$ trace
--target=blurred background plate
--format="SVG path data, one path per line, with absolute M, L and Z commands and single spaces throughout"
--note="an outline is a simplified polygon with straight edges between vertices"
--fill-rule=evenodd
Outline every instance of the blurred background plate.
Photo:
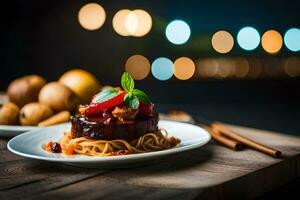
M 12 125 L 0 125 L 0 137 L 13 137 L 25 132 L 38 129 L 41 127 L 33 126 L 28 126 Z

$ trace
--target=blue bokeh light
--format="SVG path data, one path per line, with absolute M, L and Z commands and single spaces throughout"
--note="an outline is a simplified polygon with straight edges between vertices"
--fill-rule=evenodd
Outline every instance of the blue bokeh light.
M 169 41 L 174 44 L 179 45 L 183 44 L 187 42 L 191 34 L 191 30 L 188 24 L 185 22 L 181 20 L 175 20 L 171 22 L 170 22 L 167 27 L 166 30 L 166 36 Z
M 296 28 L 292 28 L 290 29 L 285 33 L 284 38 L 284 42 L 287 48 L 290 50 L 295 52 L 300 50 L 300 29 Z
M 170 59 L 163 57 L 158 57 L 152 64 L 151 71 L 154 77 L 159 80 L 166 80 L 170 79 L 173 75 L 173 63 Z
M 247 51 L 253 50 L 258 47 L 258 46 L 260 42 L 260 36 L 258 32 L 255 28 L 251 27 L 244 27 L 238 32 L 237 39 L 239 46 L 245 50 L 249 50 Z

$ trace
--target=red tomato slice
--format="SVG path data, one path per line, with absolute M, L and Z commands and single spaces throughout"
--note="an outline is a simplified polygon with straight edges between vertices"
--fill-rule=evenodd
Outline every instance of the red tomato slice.
M 98 114 L 102 113 L 104 109 L 106 109 L 114 107 L 123 103 L 124 101 L 124 97 L 126 93 L 127 92 L 121 92 L 118 95 L 106 101 L 99 103 L 92 103 L 86 107 L 83 107 L 79 109 L 79 112 L 82 114 L 87 115 L 91 115 Z

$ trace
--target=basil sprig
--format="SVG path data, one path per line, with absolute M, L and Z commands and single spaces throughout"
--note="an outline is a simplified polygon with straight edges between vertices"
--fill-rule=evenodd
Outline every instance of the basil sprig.
M 120 91 L 114 88 L 109 88 L 107 89 L 106 89 L 102 91 L 96 95 L 94 97 L 91 102 L 92 103 L 101 103 L 109 100 L 115 97 L 120 94 Z
M 151 101 L 147 94 L 141 90 L 137 89 L 134 89 L 135 85 L 133 78 L 131 77 L 129 73 L 125 72 L 122 74 L 121 81 L 121 85 L 122 87 L 127 93 L 124 98 L 124 102 L 131 108 L 133 109 L 137 109 L 139 107 L 139 103 L 140 101 L 146 104 L 152 103 L 151 102 Z

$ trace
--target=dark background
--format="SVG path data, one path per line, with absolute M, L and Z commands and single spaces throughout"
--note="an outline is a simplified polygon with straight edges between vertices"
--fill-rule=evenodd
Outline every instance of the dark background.
M 230 32 L 235 37 L 240 28 L 250 25 L 255 27 L 261 33 L 270 29 L 275 29 L 284 34 L 287 29 L 293 27 L 300 27 L 299 13 L 300 5 L 299 1 L 262 1 L 258 0 L 246 1 L 231 0 L 227 1 L 191 1 L 169 0 L 159 1 L 141 0 L 129 1 L 119 0 L 95 1 L 103 6 L 107 15 L 105 23 L 98 31 L 87 31 L 80 26 L 77 19 L 78 12 L 81 7 L 91 1 L 55 0 L 36 1 L 32 0 L 20 1 L 1 1 L 1 12 L 0 89 L 4 91 L 10 81 L 20 76 L 36 73 L 45 77 L 50 81 L 57 80 L 60 75 L 68 69 L 77 68 L 85 69 L 96 75 L 102 84 L 108 84 L 117 85 L 127 58 L 134 54 L 141 54 L 145 56 L 151 61 L 160 56 L 166 56 L 173 60 L 180 56 L 188 56 L 194 59 L 209 57 L 230 57 L 234 56 L 255 57 L 262 59 L 268 59 L 272 57 L 283 58 L 290 56 L 299 56 L 299 53 L 293 53 L 283 46 L 279 54 L 271 56 L 264 52 L 260 45 L 256 50 L 249 52 L 243 51 L 236 43 L 231 53 L 224 55 L 220 55 L 213 50 L 210 44 L 211 35 L 217 30 L 224 29 Z M 231 123 L 300 135 L 300 128 L 298 124 L 300 120 L 299 92 L 300 84 L 299 78 L 264 78 L 256 80 L 204 80 L 194 79 L 186 81 L 179 81 L 174 78 L 167 81 L 158 81 L 150 74 L 146 79 L 138 82 L 138 86 L 148 92 L 156 104 L 159 111 L 167 111 L 174 108 L 188 111 L 206 118 L 219 120 Z M 114 14 L 119 10 L 124 8 L 133 9 L 146 9 L 153 17 L 153 26 L 151 32 L 144 37 L 139 38 L 118 36 L 113 30 L 111 21 Z M 192 31 L 191 39 L 184 45 L 176 46 L 167 41 L 164 34 L 165 27 L 172 19 L 182 19 L 188 22 Z
M 73 0 L 45 0 L 41 1 L 27 0 L 14 1 L 10 0 L 2 0 L 1 5 L 0 20 L 1 24 L 0 39 L 0 90 L 5 90 L 9 82 L 20 76 L 37 73 L 45 77 L 49 81 L 57 80 L 60 75 L 67 70 L 74 68 L 81 68 L 92 72 L 104 85 L 108 84 L 117 85 L 127 58 L 134 54 L 141 54 L 145 56 L 151 61 L 160 56 L 166 56 L 173 60 L 181 56 L 187 56 L 196 59 L 207 57 L 232 57 L 236 56 L 249 57 L 257 57 L 263 60 L 274 58 L 285 58 L 291 56 L 299 56 L 299 52 L 295 53 L 288 51 L 284 45 L 279 54 L 271 56 L 264 52 L 260 45 L 256 50 L 249 52 L 244 51 L 235 44 L 234 48 L 229 54 L 221 55 L 215 52 L 210 45 L 210 38 L 215 31 L 224 29 L 228 31 L 235 37 L 240 28 L 247 26 L 253 26 L 262 34 L 265 30 L 276 29 L 282 34 L 290 27 L 300 27 L 300 20 L 299 16 L 300 2 L 296 0 L 275 1 L 267 0 L 234 0 L 220 1 L 212 0 L 208 1 L 174 0 L 137 0 L 133 1 L 117 0 L 95 1 L 103 6 L 107 15 L 105 23 L 98 31 L 87 31 L 80 26 L 77 19 L 77 15 L 80 7 L 91 1 Z M 300 83 L 299 78 L 262 78 L 255 80 L 204 80 L 194 79 L 186 81 L 179 81 L 174 78 L 164 82 L 153 79 L 151 73 L 146 79 L 138 82 L 138 86 L 148 92 L 152 99 L 156 104 L 157 110 L 166 112 L 172 109 L 180 109 L 205 118 L 219 120 L 230 123 L 300 135 L 300 94 Z M 153 25 L 151 32 L 144 37 L 138 38 L 118 36 L 112 28 L 112 17 L 118 10 L 123 8 L 132 9 L 144 9 L 152 15 Z M 191 27 L 192 33 L 190 40 L 184 45 L 176 46 L 167 41 L 164 34 L 165 27 L 172 19 L 181 19 L 187 21 Z M 297 193 L 300 183 L 299 179 L 292 183 L 272 193 L 264 195 L 261 199 L 277 197 L 283 197 Z

